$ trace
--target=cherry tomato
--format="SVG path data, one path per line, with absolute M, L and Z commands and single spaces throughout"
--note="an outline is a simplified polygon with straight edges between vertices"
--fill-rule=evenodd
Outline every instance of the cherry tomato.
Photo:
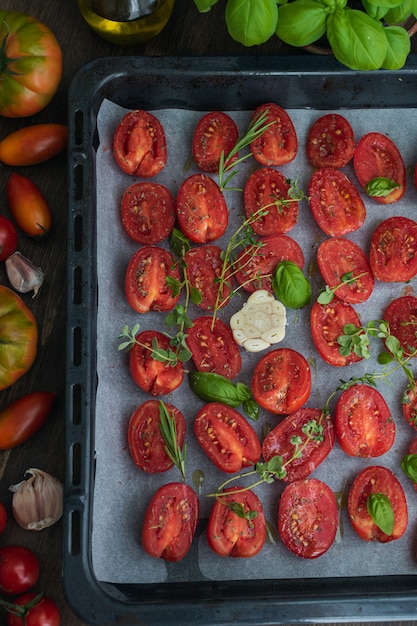
M 308 159 L 313 166 L 319 168 L 329 167 L 336 168 L 341 168 L 348 164 L 353 156 L 355 145 L 354 132 L 350 123 L 345 117 L 339 114 L 329 113 L 318 118 L 312 125 L 309 130 L 307 138 L 306 150 Z
M 238 256 L 235 263 L 236 275 L 236 281 L 247 291 L 251 293 L 262 288 L 274 294 L 272 284 L 272 274 L 278 263 L 285 260 L 289 260 L 296 264 L 302 270 L 304 266 L 304 255 L 302 249 L 296 241 L 287 235 L 283 234 L 276 234 L 278 235 L 263 238 L 258 241 L 258 245 L 255 249 L 250 245 L 245 248 Z
M 252 377 L 252 391 L 254 398 L 259 405 L 274 414 L 286 414 L 293 413 L 305 403 L 310 395 L 312 383 L 310 367 L 304 356 L 295 350 L 288 348 L 278 348 L 267 353 L 256 364 Z
M 190 549 L 199 517 L 199 500 L 193 489 L 184 483 L 169 483 L 161 487 L 154 495 L 148 505 L 145 515 L 142 531 L 142 546 L 147 553 L 154 557 L 176 562 L 184 558 Z
M 206 172 L 214 173 L 218 171 L 220 159 L 222 153 L 225 160 L 225 165 L 230 165 L 237 160 L 238 154 L 233 155 L 232 159 L 227 162 L 227 157 L 238 141 L 238 129 L 236 124 L 232 118 L 224 112 L 218 111 L 213 111 L 203 116 L 199 121 L 195 129 L 192 142 L 192 152 L 194 160 L 199 168 Z
M 328 236 L 341 236 L 359 229 L 364 223 L 366 216 L 366 208 L 356 188 L 349 178 L 343 172 L 330 167 L 317 169 L 311 177 L 308 190 L 310 209 L 314 218 L 318 225 Z
M 6 190 L 8 204 L 12 215 L 15 221 L 21 230 L 27 234 L 34 237 L 41 237 L 48 233 L 52 224 L 52 215 L 48 204 L 44 196 L 38 187 L 29 179 L 16 173 L 12 173 L 7 181 Z
M 405 355 L 410 357 L 417 349 L 417 338 L 416 334 L 417 316 L 417 297 L 412 295 L 397 297 L 388 305 L 383 314 L 383 318 L 389 325 L 390 334 L 394 335 L 400 343 Z
M 228 223 L 228 209 L 223 195 L 215 180 L 204 174 L 194 174 L 183 181 L 178 191 L 176 202 L 177 217 L 180 229 L 191 241 L 201 244 L 208 243 L 216 240 L 222 236 L 226 230 Z
M 281 172 L 272 168 L 262 168 L 253 172 L 248 179 L 244 188 L 244 202 L 247 219 L 252 218 L 251 226 L 253 231 L 262 236 L 270 236 L 280 233 L 287 233 L 296 225 L 298 218 L 298 202 L 290 198 L 291 184 Z M 265 215 L 262 215 L 261 209 L 265 209 Z
M 0 450 L 7 450 L 16 447 L 28 439 L 40 429 L 47 419 L 51 412 L 55 397 L 54 392 L 33 392 L 20 398 L 5 408 L 0 413 Z
M 7 521 L 8 517 L 6 509 L 4 505 L 0 501 L 0 534 L 3 533 L 7 525 Z
M 36 320 L 30 310 L 16 293 L 10 289 L 0 285 L 0 391 L 10 386 L 30 369 L 35 359 L 37 351 L 38 331 Z
M 253 120 L 265 113 L 267 114 L 265 124 L 270 124 L 262 134 L 250 144 L 251 151 L 255 159 L 264 166 L 283 165 L 294 160 L 298 150 L 298 141 L 296 132 L 291 119 L 287 112 L 281 107 L 274 103 L 269 103 L 259 106 L 255 111 L 252 118 Z
M 321 358 L 327 363 L 334 366 L 342 367 L 361 360 L 363 358 L 353 353 L 345 356 L 340 353 L 340 346 L 338 342 L 338 337 L 344 334 L 344 327 L 348 324 L 361 325 L 361 321 L 359 315 L 351 305 L 336 298 L 330 303 L 325 305 L 315 302 L 312 307 L 310 319 L 310 324 L 313 342 Z
M 221 257 L 222 253 L 221 249 L 215 245 L 206 245 L 198 248 L 193 248 L 187 251 L 185 255 L 185 262 L 187 270 L 187 276 L 192 286 L 200 292 L 202 299 L 198 306 L 204 310 L 212 310 L 216 306 L 222 308 L 228 303 L 231 291 L 231 269 L 226 271 L 222 288 L 218 281 L 222 276 L 223 261 Z
M 166 186 L 152 182 L 139 182 L 128 187 L 123 194 L 121 204 L 121 214 L 123 227 L 129 236 L 139 244 L 154 244 L 162 242 L 172 231 L 175 221 L 175 203 L 171 193 Z
M 282 457 L 286 474 L 283 480 L 289 482 L 306 478 L 327 458 L 334 445 L 335 437 L 332 419 L 330 415 L 317 408 L 301 408 L 286 417 L 265 437 L 262 447 L 262 455 L 265 461 L 269 461 L 273 457 L 277 455 Z M 307 436 L 304 430 L 309 423 L 315 423 L 322 433 L 321 441 L 313 436 Z M 294 437 L 301 438 L 300 453 L 295 456 Z
M 211 461 L 221 470 L 228 473 L 234 473 L 259 461 L 261 450 L 260 442 L 254 429 L 238 411 L 221 403 L 213 402 L 205 405 L 198 413 L 194 422 L 194 431 L 198 442 Z
M 216 501 L 210 513 L 207 531 L 207 538 L 210 547 L 217 555 L 241 558 L 253 557 L 261 551 L 265 543 L 266 537 L 266 522 L 262 505 L 255 493 L 249 490 L 239 492 L 239 487 L 225 489 Z M 235 504 L 240 505 L 245 514 L 251 514 L 249 519 L 238 514 L 231 508 Z
M 184 375 L 184 370 L 182 362 L 178 361 L 173 365 L 166 361 L 159 361 L 153 358 L 153 350 L 156 348 L 166 351 L 170 348 L 170 341 L 168 337 L 162 333 L 150 330 L 139 333 L 136 337 L 136 343 L 130 351 L 129 365 L 131 377 L 138 386 L 143 390 L 150 393 L 155 396 L 163 395 L 169 393 L 181 385 Z
M 395 216 L 386 219 L 377 226 L 372 235 L 370 244 L 369 259 L 371 268 L 376 279 L 385 282 L 404 282 L 412 279 L 417 273 L 417 222 L 402 216 Z
M 280 498 L 278 514 L 278 530 L 281 538 L 287 548 L 296 555 L 303 558 L 313 559 L 321 556 L 330 549 L 335 539 L 338 525 L 338 511 L 336 499 L 331 489 L 319 479 L 309 478 L 308 479 L 296 481 L 286 486 Z
M 29 605 L 30 606 L 24 618 L 9 612 L 7 616 L 7 626 L 60 626 L 60 613 L 58 607 L 51 599 L 44 595 L 40 596 L 38 601 L 32 606 L 32 603 L 39 594 L 32 592 L 21 595 L 13 602 L 23 607 Z
M 179 299 L 179 294 L 173 295 L 172 289 L 167 283 L 166 278 L 170 277 L 178 281 L 180 280 L 180 271 L 174 257 L 169 251 L 157 246 L 145 246 L 138 249 L 131 258 L 126 271 L 125 280 L 125 292 L 126 298 L 131 307 L 139 313 L 145 313 L 149 311 L 169 311 L 176 305 Z
M 212 328 L 212 317 L 207 316 L 194 319 L 194 326 L 188 330 L 187 337 L 187 344 L 192 353 L 192 359 L 198 371 L 207 372 L 214 372 L 223 376 L 231 380 L 240 373 L 242 362 L 239 347 L 235 341 L 230 327 L 217 317 Z
M 16 229 L 13 223 L 7 218 L 3 216 L 0 216 L 0 262 L 4 261 L 8 258 L 16 251 L 18 243 L 18 237 Z
M 360 538 L 369 541 L 376 541 L 384 543 L 400 538 L 404 533 L 408 524 L 408 509 L 406 499 L 402 485 L 390 469 L 380 466 L 368 466 L 357 475 L 349 491 L 348 500 L 348 515 L 353 528 Z M 381 530 L 373 520 L 367 509 L 367 500 L 371 494 L 383 494 L 388 498 L 394 513 L 394 528 L 392 534 L 388 535 Z
M 113 153 L 116 163 L 125 173 L 146 178 L 154 176 L 164 168 L 167 160 L 167 150 L 165 133 L 161 122 L 152 114 L 143 110 L 135 110 L 127 113 L 123 116 L 116 129 L 113 140 Z
M 0 589 L 2 593 L 13 595 L 22 593 L 30 589 L 38 581 L 40 570 L 40 565 L 37 557 L 31 550 L 23 546 L 15 545 L 0 546 Z
M 148 400 L 139 406 L 134 412 L 129 420 L 128 431 L 128 442 L 129 450 L 133 460 L 137 466 L 145 472 L 154 473 L 164 472 L 172 468 L 174 464 L 166 451 L 166 443 L 162 435 L 160 428 L 160 402 L 156 400 Z M 186 424 L 184 416 L 181 411 L 171 404 L 165 402 L 165 407 L 171 418 L 175 419 L 177 439 L 176 440 L 179 447 L 182 448 L 184 442 L 186 430 Z
M 343 285 L 336 289 L 335 296 L 347 303 L 354 304 L 365 302 L 373 292 L 374 286 L 374 278 L 367 257 L 360 247 L 351 240 L 340 237 L 334 237 L 321 243 L 317 252 L 317 261 L 320 272 L 326 284 L 331 288 Z M 346 284 L 342 283 L 346 279 Z
M 343 391 L 338 400 L 335 413 L 335 428 L 338 441 L 341 448 L 345 453 L 351 456 L 366 458 L 378 457 L 386 453 L 393 446 L 396 430 L 395 423 L 389 408 L 381 394 L 374 388 L 367 385 L 357 384 Z
M 67 126 L 60 124 L 47 123 L 45 124 L 38 124 L 24 127 L 13 132 L 0 141 L 0 162 L 12 166 L 26 166 L 35 165 L 46 161 L 56 156 L 67 147 L 68 131 Z

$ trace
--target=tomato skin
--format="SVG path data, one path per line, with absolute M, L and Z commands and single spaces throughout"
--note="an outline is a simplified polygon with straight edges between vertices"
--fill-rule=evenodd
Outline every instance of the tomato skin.
M 16 229 L 13 223 L 9 219 L 5 217 L 0 215 L 0 262 L 4 261 L 12 255 L 17 249 L 18 241 L 18 237 Z
M 346 324 L 353 324 L 360 327 L 361 323 L 359 315 L 351 305 L 336 298 L 334 298 L 332 302 L 324 305 L 317 302 L 314 303 L 311 310 L 310 323 L 312 338 L 316 348 L 321 358 L 326 362 L 333 366 L 342 367 L 360 361 L 362 358 L 354 353 L 344 356 L 340 353 L 340 347 L 336 339 L 344 333 L 344 328 Z
M 148 400 L 141 404 L 134 412 L 129 420 L 128 431 L 128 444 L 130 453 L 135 464 L 141 469 L 146 472 L 153 473 L 158 473 L 167 471 L 173 467 L 174 463 L 167 454 L 165 450 L 166 444 L 159 427 L 160 421 L 160 415 L 159 410 L 160 402 L 156 400 Z M 186 430 L 186 424 L 184 416 L 181 411 L 171 404 L 164 402 L 165 406 L 170 416 L 175 419 L 177 438 L 177 443 L 181 448 L 184 442 Z
M 390 469 L 380 466 L 368 466 L 356 476 L 349 491 L 348 500 L 348 515 L 353 528 L 359 537 L 366 541 L 376 541 L 384 543 L 400 538 L 406 530 L 408 523 L 408 509 L 406 499 L 402 485 Z M 387 535 L 375 524 L 367 510 L 366 502 L 370 494 L 384 493 L 390 500 L 394 513 L 394 529 L 392 535 Z
M 234 487 L 224 490 L 215 503 L 211 511 L 208 524 L 207 537 L 210 548 L 218 555 L 239 558 L 249 558 L 254 556 L 262 550 L 266 539 L 266 523 L 262 504 L 254 492 L 248 490 L 238 493 L 239 487 Z M 244 519 L 232 511 L 224 502 L 236 502 L 243 506 L 245 512 L 256 511 L 258 515 L 250 520 Z
M 179 361 L 173 366 L 164 362 L 155 360 L 152 356 L 152 343 L 155 339 L 159 348 L 166 350 L 170 347 L 170 341 L 167 336 L 157 331 L 150 330 L 139 333 L 136 337 L 137 342 L 130 351 L 129 360 L 130 373 L 133 380 L 142 390 L 150 393 L 155 396 L 164 395 L 169 393 L 180 386 L 184 377 L 184 371 L 183 364 Z
M 282 165 L 290 162 L 295 159 L 298 149 L 298 142 L 297 135 L 292 120 L 286 111 L 281 107 L 274 103 L 268 103 L 260 106 L 255 110 L 251 120 L 253 120 L 267 111 L 266 124 L 273 122 L 259 137 L 250 144 L 250 148 L 255 160 L 265 166 Z
M 288 348 L 279 348 L 269 352 L 262 357 L 255 366 L 252 377 L 252 389 L 253 397 L 259 405 L 272 413 L 281 415 L 293 413 L 305 403 L 310 395 L 312 383 L 310 367 L 305 357 L 295 350 Z
M 142 545 L 145 551 L 153 557 L 164 559 L 168 561 L 177 562 L 184 558 L 191 547 L 199 516 L 199 500 L 193 489 L 184 483 L 170 483 L 162 486 L 154 495 L 149 503 L 145 514 L 142 532 Z
M 0 502 L 0 534 L 3 533 L 7 525 L 7 521 L 8 517 L 6 509 L 3 503 Z
M 9 288 L 0 285 L 0 391 L 9 387 L 29 370 L 33 363 L 37 353 L 38 329 L 36 321 L 31 311 L 17 294 Z
M 192 353 L 192 359 L 198 371 L 203 372 L 214 372 L 223 376 L 231 380 L 237 376 L 240 372 L 242 363 L 240 351 L 238 346 L 234 339 L 233 334 L 229 326 L 217 317 L 212 330 L 212 318 L 209 316 L 202 316 L 194 320 L 194 326 L 188 330 L 187 337 L 187 344 Z
M 199 168 L 205 172 L 216 173 L 218 170 L 222 151 L 225 159 L 238 141 L 238 128 L 232 117 L 221 111 L 213 111 L 203 116 L 198 122 L 194 132 L 192 143 L 192 152 L 194 160 Z M 237 160 L 238 155 L 235 153 L 230 161 L 226 161 L 225 165 L 229 165 Z
M 331 489 L 319 479 L 308 478 L 304 480 L 295 481 L 286 486 L 280 498 L 278 514 L 278 530 L 281 538 L 288 549 L 299 557 L 311 559 L 318 558 L 328 551 L 335 539 L 338 525 L 338 509 L 336 499 Z
M 0 15 L 0 40 L 4 46 L 5 66 L 0 74 L 0 115 L 10 118 L 18 118 L 33 115 L 46 107 L 55 95 L 62 77 L 62 52 L 57 40 L 51 31 L 42 23 L 35 18 L 25 13 L 1 10 Z
M 68 136 L 68 126 L 60 124 L 46 123 L 27 126 L 11 133 L 0 141 L 0 162 L 12 166 L 29 166 L 38 164 L 46 161 L 56 156 L 66 148 Z
M 28 611 L 24 620 L 20 617 L 9 612 L 7 616 L 7 626 L 60 626 L 60 613 L 58 607 L 51 599 L 44 595 L 43 594 L 37 603 Z M 22 595 L 15 599 L 13 603 L 23 606 L 33 601 L 38 594 L 33 592 L 30 592 Z
M 37 582 L 40 572 L 40 565 L 37 557 L 31 550 L 23 546 L 15 545 L 0 546 L 0 588 L 1 592 L 9 595 L 14 595 L 22 593 L 30 589 Z
M 345 453 L 353 457 L 370 458 L 381 456 L 391 448 L 394 442 L 396 430 L 395 423 L 388 406 L 380 393 L 374 388 L 367 385 L 356 384 L 343 391 L 338 400 L 335 412 L 335 428 L 338 441 L 341 448 Z
M 51 392 L 33 392 L 18 399 L 0 412 L 0 450 L 7 450 L 16 447 L 28 439 L 38 431 L 47 419 L 52 409 L 55 398 L 55 393 Z
M 175 222 L 175 203 L 170 191 L 165 186 L 152 182 L 139 182 L 128 187 L 123 194 L 121 204 L 122 225 L 129 236 L 138 243 L 146 245 L 161 243 L 171 232 Z
M 217 245 L 205 245 L 197 248 L 191 248 L 185 255 L 185 262 L 187 269 L 187 274 L 191 284 L 195 288 L 200 292 L 202 299 L 198 306 L 204 310 L 213 310 L 216 304 L 221 308 L 225 306 L 228 302 L 231 291 L 231 270 L 226 273 L 222 290 L 217 303 L 219 285 L 216 281 L 221 275 L 223 264 L 221 256 L 222 251 Z
M 403 395 L 401 404 L 402 408 L 403 417 L 407 422 L 413 429 L 417 430 L 417 393 L 416 389 L 408 387 L 405 391 Z
M 129 262 L 125 277 L 125 293 L 127 301 L 134 310 L 142 314 L 151 311 L 170 311 L 178 302 L 180 295 L 174 295 L 171 287 L 167 285 L 166 280 L 168 276 L 178 281 L 180 280 L 180 271 L 174 257 L 169 251 L 157 246 L 143 246 L 136 251 Z
M 314 167 L 320 168 L 324 167 L 341 168 L 345 166 L 353 157 L 355 145 L 354 132 L 348 120 L 340 114 L 330 113 L 322 116 L 315 121 L 310 128 L 308 133 L 306 146 L 307 158 Z
M 12 215 L 15 221 L 21 230 L 27 234 L 34 237 L 39 237 L 43 236 L 49 232 L 52 225 L 52 215 L 48 204 L 44 196 L 35 183 L 29 179 L 16 173 L 12 173 L 8 179 L 6 187 L 7 200 Z
M 415 329 L 417 322 L 417 297 L 412 295 L 407 295 L 396 298 L 388 305 L 383 314 L 383 318 L 389 325 L 390 333 L 396 337 L 400 343 L 405 355 L 410 357 L 417 349 L 417 339 Z
M 417 222 L 402 216 L 395 216 L 386 219 L 376 227 L 371 237 L 369 256 L 370 265 L 375 278 L 383 282 L 405 282 L 412 279 L 417 273 Z
M 286 475 L 282 480 L 287 483 L 306 478 L 325 460 L 333 448 L 335 440 L 335 434 L 332 420 L 330 414 L 324 414 L 320 409 L 312 408 L 301 408 L 284 418 L 265 438 L 262 445 L 262 456 L 266 462 L 276 455 L 282 456 L 286 471 Z M 310 441 L 304 446 L 304 442 L 308 439 L 302 430 L 303 426 L 314 419 L 323 429 L 323 440 L 319 442 Z M 293 437 L 301 437 L 303 447 L 301 456 L 289 462 L 294 453 L 294 445 L 291 441 Z
M 198 412 L 194 422 L 194 431 L 198 442 L 211 461 L 221 470 L 227 473 L 234 473 L 257 462 L 261 453 L 261 446 L 256 433 L 252 427 L 238 411 L 221 403 L 213 402 L 207 404 Z

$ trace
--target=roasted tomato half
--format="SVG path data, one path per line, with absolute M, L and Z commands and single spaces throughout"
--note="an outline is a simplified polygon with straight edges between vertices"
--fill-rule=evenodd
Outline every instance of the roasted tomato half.
M 130 352 L 129 364 L 131 376 L 134 381 L 142 390 L 150 393 L 155 396 L 167 394 L 179 387 L 183 381 L 184 375 L 184 370 L 182 362 L 178 360 L 173 364 L 168 361 L 154 359 L 154 351 L 159 349 L 167 352 L 170 347 L 170 341 L 168 337 L 162 333 L 150 330 L 139 333 L 136 337 L 136 342 Z
M 209 316 L 204 316 L 194 319 L 194 325 L 188 330 L 187 337 L 187 344 L 192 353 L 192 359 L 198 371 L 205 372 L 214 372 L 231 380 L 238 375 L 241 369 L 242 361 L 239 348 L 233 337 L 233 333 L 228 325 L 220 319 L 216 318 L 213 327 L 213 319 Z

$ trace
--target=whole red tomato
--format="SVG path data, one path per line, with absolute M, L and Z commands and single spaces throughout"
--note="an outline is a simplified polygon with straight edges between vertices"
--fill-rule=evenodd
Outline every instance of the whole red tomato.
M 47 201 L 43 194 L 36 184 L 30 179 L 13 171 L 8 180 L 6 186 L 6 195 L 11 213 L 16 223 L 21 230 L 27 234 L 34 237 L 41 237 L 48 233 L 52 224 L 52 215 Z
M 33 17 L 24 13 L 4 10 L 0 10 L 0 40 L 1 46 L 0 69 L 0 115 L 11 118 L 25 117 L 35 114 L 47 106 L 57 91 L 62 75 L 62 52 L 59 44 L 52 32 L 43 24 Z
M 0 548 L 0 589 L 2 593 L 13 595 L 22 593 L 31 589 L 38 579 L 40 571 L 40 565 L 37 557 L 31 550 L 23 546 L 15 545 L 8 545 Z
M 9 612 L 7 618 L 7 626 L 60 626 L 60 615 L 58 607 L 51 599 L 44 595 L 31 592 L 22 595 L 14 600 L 14 604 L 22 607 L 22 613 L 18 614 Z
M 38 431 L 45 422 L 51 411 L 55 397 L 54 392 L 33 392 L 20 398 L 4 409 L 0 411 L 0 450 L 5 450 L 13 448 L 21 444 Z
M 3 216 L 0 216 L 0 262 L 4 261 L 16 251 L 18 242 L 18 237 L 16 229 L 13 223 L 7 218 Z

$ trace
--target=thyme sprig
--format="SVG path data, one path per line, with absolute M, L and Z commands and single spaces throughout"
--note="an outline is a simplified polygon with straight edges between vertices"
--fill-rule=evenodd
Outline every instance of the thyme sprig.
M 170 414 L 164 402 L 160 400 L 159 407 L 159 414 L 160 418 L 159 423 L 159 428 L 165 443 L 165 450 L 170 459 L 181 473 L 184 481 L 186 477 L 185 467 L 186 455 L 186 445 L 180 446 L 177 440 L 177 431 L 175 417 Z
M 352 271 L 344 274 L 341 278 L 341 282 L 336 285 L 337 286 L 331 287 L 326 284 L 325 288 L 321 291 L 317 299 L 320 304 L 328 304 L 332 302 L 334 298 L 336 291 L 342 287 L 350 284 L 355 282 L 363 276 L 367 275 L 367 272 L 363 272 L 355 276 Z
M 127 325 L 123 325 L 121 333 L 117 337 L 124 340 L 118 345 L 118 351 L 131 350 L 135 344 L 138 345 L 152 353 L 152 358 L 157 361 L 162 362 L 173 367 L 177 365 L 179 361 L 184 362 L 189 358 L 186 350 L 182 351 L 176 349 L 174 350 L 170 347 L 167 349 L 160 347 L 156 337 L 152 338 L 151 346 L 140 341 L 137 338 L 140 328 L 140 324 L 138 323 L 131 328 Z

